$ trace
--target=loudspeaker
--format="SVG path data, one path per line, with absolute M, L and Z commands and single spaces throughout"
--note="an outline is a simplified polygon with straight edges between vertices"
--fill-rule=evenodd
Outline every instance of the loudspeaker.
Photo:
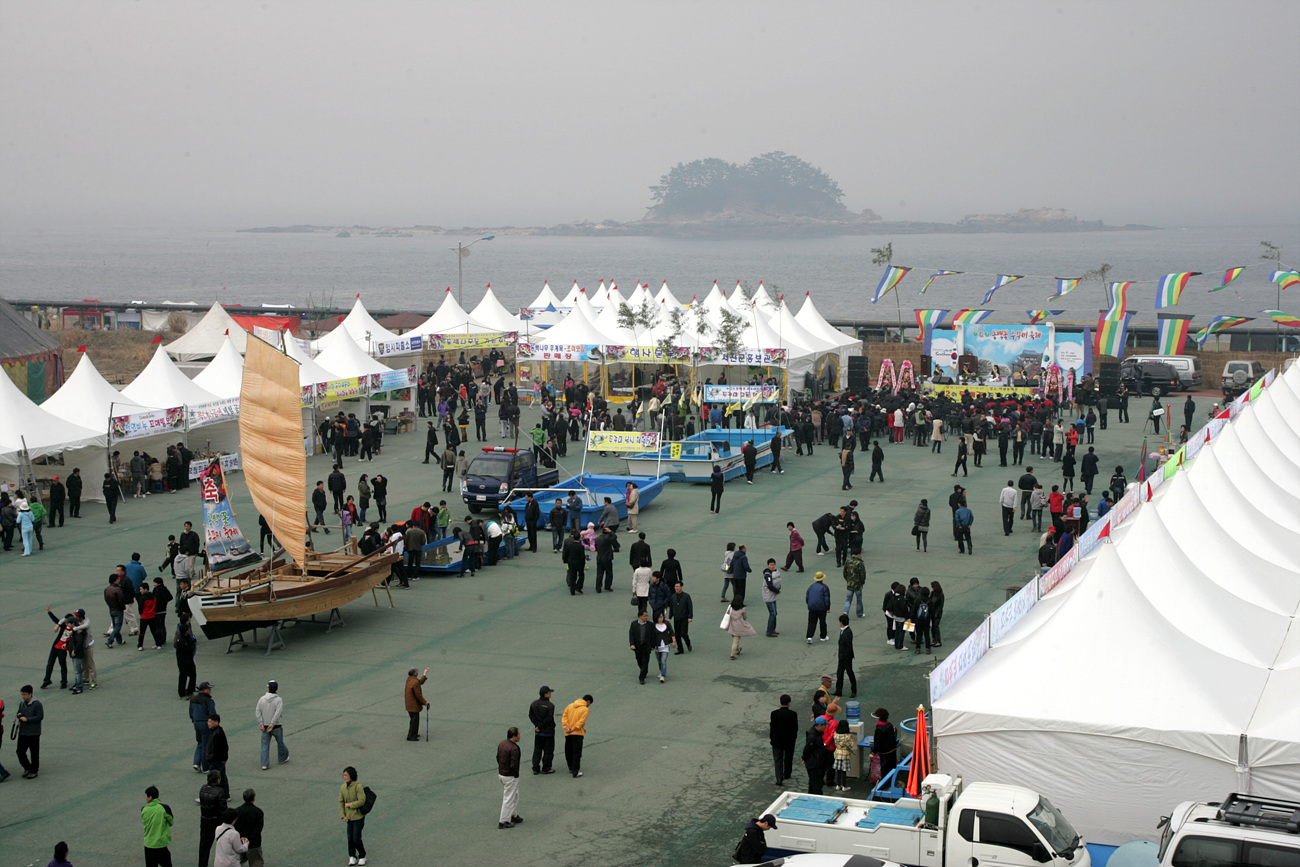
M 1109 397 L 1114 397 L 1118 392 L 1120 385 L 1120 366 L 1118 362 L 1112 362 L 1102 361 L 1097 364 L 1097 387 L 1100 394 Z
M 847 373 L 851 377 L 856 373 L 863 374 L 867 374 L 869 370 L 869 358 L 865 356 L 851 356 L 848 358 Z
M 938 385 L 951 385 L 955 384 L 955 380 L 951 377 L 943 376 L 937 376 L 932 379 L 932 383 Z
M 864 391 L 870 387 L 870 378 L 864 373 L 856 373 L 850 372 L 847 379 L 847 388 L 851 391 Z

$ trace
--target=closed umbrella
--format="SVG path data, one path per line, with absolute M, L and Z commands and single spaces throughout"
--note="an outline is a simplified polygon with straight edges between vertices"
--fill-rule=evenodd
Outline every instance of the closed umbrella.
M 915 738 L 913 752 L 910 764 L 906 791 L 910 797 L 919 797 L 921 783 L 930 772 L 930 751 L 924 706 L 918 706 Z

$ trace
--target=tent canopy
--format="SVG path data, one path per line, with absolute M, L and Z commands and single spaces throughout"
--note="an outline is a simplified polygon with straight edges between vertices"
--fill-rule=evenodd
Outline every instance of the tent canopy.
M 483 297 L 469 315 L 470 320 L 484 324 L 491 331 L 502 332 L 521 331 L 522 326 L 518 316 L 511 314 L 497 298 L 491 289 L 489 284 Z
M 370 356 L 357 344 L 350 340 L 335 342 L 318 354 L 314 360 L 317 365 L 335 374 L 335 379 L 344 379 L 366 375 L 387 373 L 392 370 Z
M 334 329 L 314 342 L 314 347 L 318 352 L 323 351 L 346 338 L 350 338 L 353 343 L 368 352 L 374 344 L 397 339 L 398 335 L 379 324 L 367 310 L 358 294 L 350 311 Z
M 6 375 L 0 375 L 0 464 L 19 465 L 24 442 L 30 458 L 35 458 L 59 453 L 66 450 L 91 446 L 103 446 L 107 439 L 107 414 L 98 430 L 74 424 L 40 408 L 22 393 Z
M 132 383 L 122 390 L 123 396 L 131 402 L 144 406 L 156 406 L 166 408 L 184 405 L 198 406 L 216 401 L 217 397 L 197 384 L 178 369 L 163 346 L 159 345 L 151 361 Z M 236 326 L 236 330 L 246 338 L 246 333 Z M 214 351 L 213 356 L 221 350 L 219 344 Z M 231 341 L 237 341 L 232 330 Z
M 93 430 L 107 432 L 110 416 L 118 416 L 153 410 L 161 407 L 138 404 L 125 397 L 118 389 L 104 379 L 87 354 L 82 354 L 77 366 L 73 373 L 58 391 L 41 405 L 42 409 L 70 423 Z
M 198 360 L 212 358 L 219 352 L 228 334 L 242 356 L 246 347 L 247 333 L 218 302 L 214 302 L 202 319 L 180 337 L 163 347 L 169 353 L 182 361 Z

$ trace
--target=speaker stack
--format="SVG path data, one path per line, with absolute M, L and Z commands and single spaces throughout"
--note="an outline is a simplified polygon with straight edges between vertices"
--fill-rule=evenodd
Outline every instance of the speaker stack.
M 1097 364 L 1097 381 L 1100 394 L 1107 397 L 1113 397 L 1117 395 L 1120 384 L 1120 363 L 1103 361 Z
M 863 392 L 870 388 L 869 358 L 863 356 L 850 356 L 848 360 L 847 375 L 847 389 L 851 392 Z

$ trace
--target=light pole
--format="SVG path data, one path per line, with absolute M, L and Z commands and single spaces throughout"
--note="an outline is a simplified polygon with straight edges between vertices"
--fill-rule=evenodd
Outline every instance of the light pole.
M 469 255 L 469 248 L 480 241 L 487 241 L 491 240 L 496 236 L 489 234 L 478 239 L 468 244 L 464 244 L 460 241 L 455 249 L 458 254 L 458 302 L 463 308 L 463 259 Z

